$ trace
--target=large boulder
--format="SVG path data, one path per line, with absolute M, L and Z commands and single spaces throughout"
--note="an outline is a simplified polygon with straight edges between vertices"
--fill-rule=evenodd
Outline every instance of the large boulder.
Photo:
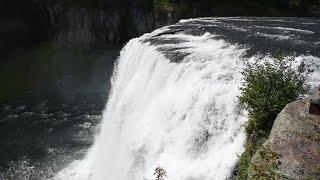
M 278 115 L 274 123 L 270 134 L 268 140 L 264 143 L 264 147 L 270 148 L 271 152 L 278 155 L 277 165 L 277 169 L 280 179 L 318 179 L 320 176 L 320 116 L 319 111 L 320 89 L 318 88 L 314 95 L 309 98 L 293 102 L 287 105 Z M 253 165 L 261 162 L 261 158 L 259 158 L 259 150 L 253 157 L 251 163 Z

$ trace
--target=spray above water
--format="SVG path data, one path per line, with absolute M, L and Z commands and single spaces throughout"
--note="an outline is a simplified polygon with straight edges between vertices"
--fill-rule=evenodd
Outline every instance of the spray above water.
M 115 69 L 112 81 L 112 91 L 105 111 L 100 133 L 85 159 L 74 163 L 57 175 L 54 179 L 99 180 L 130 180 L 155 179 L 155 170 L 159 167 L 165 171 L 168 179 L 177 180 L 185 179 L 190 180 L 221 180 L 229 177 L 243 149 L 243 144 L 245 137 L 242 124 L 246 121 L 246 115 L 238 106 L 238 99 L 242 77 L 241 73 L 246 49 L 227 43 L 223 40 L 219 40 L 209 33 L 194 36 L 181 33 L 159 35 L 166 29 L 161 29 L 130 41 L 122 50 Z M 163 43 L 154 43 L 145 40 L 160 35 L 163 39 L 170 40 Z M 180 57 L 179 62 L 174 62 L 169 58 L 173 55 Z

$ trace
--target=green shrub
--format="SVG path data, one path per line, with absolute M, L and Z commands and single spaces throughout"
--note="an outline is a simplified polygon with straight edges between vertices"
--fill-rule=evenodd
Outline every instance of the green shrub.
M 255 152 L 255 148 L 254 144 L 249 140 L 251 139 L 247 139 L 245 146 L 245 150 L 243 154 L 241 156 L 238 162 L 236 169 L 236 179 L 239 180 L 247 180 L 248 172 L 248 170 L 250 163 L 252 157 Z
M 242 93 L 239 98 L 240 102 L 249 113 L 249 119 L 246 125 L 246 138 L 245 151 L 240 158 L 236 168 L 236 179 L 241 180 L 246 180 L 248 176 L 248 171 L 252 157 L 269 134 L 277 114 L 289 103 L 297 99 L 301 95 L 306 93 L 307 89 L 303 84 L 305 78 L 296 74 L 294 70 L 291 68 L 290 63 L 293 59 L 285 59 L 278 55 L 273 62 L 263 61 L 265 62 L 258 61 L 254 63 L 247 63 L 242 73 L 244 77 L 244 82 L 241 89 Z M 269 168 L 268 164 L 261 164 L 254 167 L 258 171 L 256 175 L 261 179 L 267 179 L 270 177 L 265 177 L 259 170 Z M 274 173 L 272 169 L 269 170 Z
M 303 86 L 304 78 L 296 74 L 289 64 L 293 59 L 288 59 L 286 60 L 282 57 L 277 57 L 273 63 L 267 61 L 263 62 L 248 63 L 242 73 L 244 77 L 244 82 L 241 89 L 242 93 L 239 98 L 241 104 L 249 111 L 250 120 L 246 128 L 248 134 L 256 133 L 260 134 L 269 133 L 272 127 L 274 121 L 278 113 L 289 103 L 297 99 L 300 95 L 305 93 L 306 91 L 305 87 Z

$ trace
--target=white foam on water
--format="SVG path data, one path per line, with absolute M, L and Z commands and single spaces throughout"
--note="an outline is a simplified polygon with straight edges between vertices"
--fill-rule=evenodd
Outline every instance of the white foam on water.
M 145 38 L 160 33 L 163 29 L 130 41 L 121 52 L 112 80 L 112 91 L 104 113 L 100 133 L 97 137 L 93 146 L 84 160 L 74 162 L 60 173 L 53 179 L 62 180 L 129 180 L 154 179 L 154 171 L 157 166 L 161 167 L 167 171 L 168 180 L 221 180 L 229 177 L 240 155 L 243 151 L 243 144 L 245 137 L 242 124 L 247 120 L 246 113 L 238 108 L 238 97 L 241 92 L 239 88 L 241 85 L 244 54 L 246 50 L 221 40 L 214 40 L 214 35 L 207 33 L 202 36 L 194 36 L 182 34 L 162 35 L 164 37 L 182 39 L 187 42 L 176 44 L 153 45 L 141 41 Z M 171 62 L 159 51 L 160 47 L 172 48 L 181 53 L 189 53 L 178 63 Z M 318 59 L 310 57 L 297 58 L 296 64 L 303 62 L 320 64 Z M 308 76 L 310 82 L 319 83 L 319 74 Z
M 256 33 L 255 34 L 255 35 L 260 36 L 266 37 L 271 39 L 280 40 L 288 40 L 292 38 L 293 37 L 283 35 L 273 34 L 269 34 L 258 32 Z
M 259 26 L 255 25 L 252 27 L 259 28 L 268 29 L 272 29 L 284 31 L 295 32 L 307 34 L 313 34 L 316 32 L 312 31 L 303 29 L 292 28 L 286 27 L 282 27 L 266 26 Z
M 303 72 L 301 72 L 306 78 L 307 82 L 307 86 L 308 84 L 312 90 L 313 89 L 320 86 L 320 58 L 318 57 L 313 56 L 309 55 L 309 56 L 302 55 L 294 58 L 293 67 L 298 70 L 299 67 L 304 66 L 304 68 Z
M 241 94 L 239 88 L 242 77 L 240 72 L 242 68 L 242 56 L 245 50 L 229 44 L 221 40 L 212 40 L 212 35 L 207 33 L 201 37 L 179 34 L 170 36 L 183 39 L 189 42 L 170 46 L 177 47 L 189 47 L 180 51 L 191 53 L 178 63 L 174 63 L 167 59 L 158 51 L 156 46 L 140 42 L 145 37 L 131 40 L 122 51 L 113 77 L 112 90 L 105 112 L 100 134 L 98 136 L 94 145 L 84 160 L 74 163 L 57 175 L 55 179 L 109 179 L 114 180 L 154 178 L 154 170 L 158 165 L 166 170 L 169 179 L 223 179 L 230 175 L 239 156 L 243 150 L 242 144 L 244 140 L 244 134 L 241 125 L 246 121 L 246 116 L 237 107 L 237 96 Z

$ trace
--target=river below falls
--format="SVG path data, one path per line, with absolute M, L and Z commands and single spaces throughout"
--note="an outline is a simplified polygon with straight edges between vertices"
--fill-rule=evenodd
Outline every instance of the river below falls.
M 58 48 L 46 45 L 26 51 L 21 57 L 13 56 L 2 58 L 1 75 L 0 82 L 1 88 L 6 88 L 10 93 L 5 94 L 5 90 L 0 92 L 8 97 L 0 102 L 0 180 L 47 179 L 53 177 L 55 173 L 76 159 L 81 159 L 93 142 L 94 136 L 98 131 L 110 86 L 110 79 L 113 68 L 114 61 L 117 57 L 120 49 L 116 47 L 96 52 L 85 52 L 81 50 Z M 51 52 L 48 56 L 47 52 Z

